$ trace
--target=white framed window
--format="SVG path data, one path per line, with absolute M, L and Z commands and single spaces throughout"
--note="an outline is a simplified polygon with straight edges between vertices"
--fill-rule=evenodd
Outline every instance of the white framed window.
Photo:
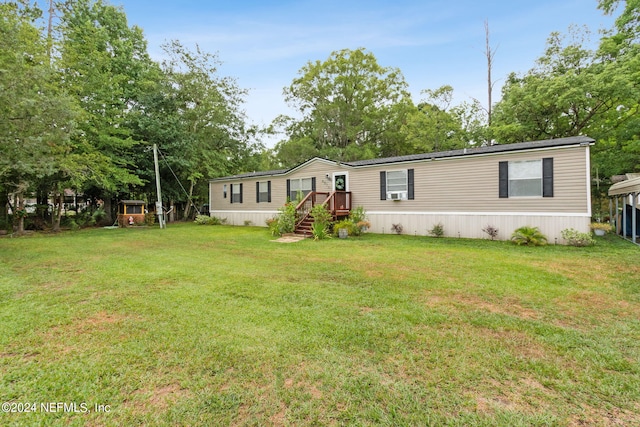
M 543 194 L 543 176 L 542 159 L 538 160 L 516 161 L 510 161 L 508 165 L 509 197 L 541 197 Z
M 303 197 L 312 191 L 313 187 L 313 178 L 302 178 L 298 179 L 290 179 L 290 188 L 289 197 L 291 201 L 295 201 L 299 192 L 301 192 Z
M 231 187 L 231 203 L 242 203 L 242 184 L 232 184 Z
M 387 171 L 386 176 L 386 183 L 387 199 L 396 200 L 401 200 L 407 199 L 408 189 L 408 175 L 407 170 L 401 170 L 399 171 Z
M 263 203 L 270 202 L 270 182 L 268 181 L 257 182 L 257 202 L 259 203 Z

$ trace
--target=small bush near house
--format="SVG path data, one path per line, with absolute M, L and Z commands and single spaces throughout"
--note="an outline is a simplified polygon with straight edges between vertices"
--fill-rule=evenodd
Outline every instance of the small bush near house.
M 486 227 L 481 230 L 489 236 L 491 240 L 494 240 L 498 235 L 498 231 L 500 230 L 491 225 L 487 225 Z
M 560 231 L 562 238 L 566 241 L 568 245 L 579 247 L 591 246 L 595 244 L 595 241 L 591 235 L 587 233 L 583 233 L 571 228 Z
M 312 234 L 314 238 L 314 240 L 321 240 L 332 237 L 331 236 L 327 225 L 319 222 L 314 222 L 312 225 Z
M 524 226 L 519 228 L 514 231 L 511 237 L 511 241 L 516 244 L 520 246 L 542 246 L 547 244 L 547 239 L 545 235 L 540 231 L 538 227 Z
M 194 221 L 194 223 L 201 225 L 218 225 L 225 224 L 226 222 L 226 218 L 220 218 L 214 217 L 216 216 L 211 217 L 207 215 L 197 215 Z
M 590 228 L 595 231 L 596 230 L 602 230 L 606 233 L 611 231 L 612 229 L 611 225 L 607 223 L 594 222 L 590 224 Z
M 331 213 L 327 210 L 326 206 L 318 204 L 320 205 L 316 205 L 312 208 L 310 213 L 314 220 L 312 227 L 312 233 L 315 240 L 321 240 L 325 238 L 329 237 L 329 228 L 332 218 Z
M 275 217 L 267 220 L 267 224 L 273 236 L 280 236 L 287 233 L 292 233 L 295 231 L 296 215 L 296 204 L 290 202 L 279 208 L 279 214 Z
M 439 238 L 444 236 L 444 227 L 442 223 L 439 223 L 434 225 L 432 229 L 428 231 L 429 235 L 433 236 L 434 237 Z
M 342 229 L 346 229 L 348 233 L 349 237 L 354 235 L 355 226 L 352 221 L 348 220 L 350 219 L 345 219 L 340 221 L 333 224 L 333 234 L 336 236 L 340 235 L 339 234 L 339 230 Z
M 404 227 L 400 224 L 392 224 L 391 230 L 397 234 L 402 234 L 403 228 Z
M 367 220 L 361 220 L 363 221 L 359 221 L 355 224 L 360 234 L 364 232 L 370 228 L 371 227 L 371 223 Z
M 357 224 L 357 223 L 362 221 L 366 221 L 366 214 L 365 210 L 362 206 L 358 206 L 350 212 L 349 218 L 355 223 Z
M 98 208 L 97 210 L 93 212 L 92 216 L 95 223 L 97 224 L 101 224 L 106 218 L 106 213 L 103 208 Z
M 366 218 L 366 213 L 363 207 L 359 206 L 352 210 L 349 217 L 333 224 L 333 234 L 337 236 L 339 232 L 339 229 L 348 229 L 348 236 L 359 236 L 369 228 L 371 227 L 371 223 Z
M 212 217 L 210 217 L 206 215 L 197 215 L 194 221 L 195 224 L 202 225 L 211 225 L 212 223 Z
M 152 226 L 155 224 L 155 220 L 156 216 L 154 213 L 146 213 L 145 215 L 145 219 L 144 221 L 147 226 Z

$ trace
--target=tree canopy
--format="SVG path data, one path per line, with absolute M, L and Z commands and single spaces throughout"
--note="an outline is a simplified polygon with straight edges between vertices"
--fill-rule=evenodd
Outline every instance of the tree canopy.
M 402 123 L 413 107 L 404 77 L 398 69 L 380 66 L 373 54 L 361 48 L 354 50 L 346 49 L 334 52 L 324 61 L 309 62 L 299 71 L 299 75 L 284 91 L 286 101 L 301 114 L 301 119 L 283 119 L 288 138 L 276 147 L 281 163 L 291 165 L 303 160 L 301 156 L 315 155 L 326 156 L 338 160 L 351 160 L 375 157 L 381 154 L 399 154 L 397 147 L 403 145 Z

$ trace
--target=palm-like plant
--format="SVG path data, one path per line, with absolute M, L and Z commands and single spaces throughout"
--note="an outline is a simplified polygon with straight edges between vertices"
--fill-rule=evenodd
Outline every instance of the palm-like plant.
M 511 241 L 518 245 L 531 246 L 542 246 L 547 244 L 547 239 L 545 235 L 540 231 L 538 227 L 524 226 L 519 228 L 514 231 L 511 237 Z

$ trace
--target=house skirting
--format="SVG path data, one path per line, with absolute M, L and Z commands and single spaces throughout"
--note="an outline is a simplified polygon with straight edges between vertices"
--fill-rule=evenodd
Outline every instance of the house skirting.
M 545 213 L 493 212 L 465 213 L 452 212 L 366 212 L 372 226 L 370 231 L 375 233 L 388 234 L 394 233 L 391 227 L 395 224 L 402 224 L 403 234 L 422 235 L 429 235 L 429 231 L 437 224 L 442 223 L 445 237 L 477 238 L 478 239 L 489 238 L 488 234 L 481 231 L 489 225 L 498 229 L 497 240 L 509 240 L 513 231 L 522 226 L 529 226 L 538 227 L 543 234 L 548 238 L 549 243 L 564 244 L 561 234 L 562 230 L 572 228 L 585 233 L 590 233 L 590 214 Z
M 523 226 L 532 226 L 537 227 L 547 236 L 549 243 L 564 244 L 561 233 L 565 229 L 572 228 L 585 233 L 590 233 L 591 216 L 587 213 L 577 213 L 573 214 L 548 212 L 536 213 L 506 212 L 479 212 L 475 213 L 453 212 L 378 212 L 374 211 L 366 213 L 371 225 L 370 232 L 381 234 L 393 234 L 392 225 L 401 223 L 404 234 L 426 236 L 435 224 L 442 223 L 445 237 L 456 237 L 485 239 L 489 236 L 481 230 L 489 225 L 498 229 L 498 240 L 509 240 L 514 230 Z M 266 226 L 267 219 L 275 217 L 279 211 L 249 211 L 211 210 L 209 214 L 225 220 L 228 225 L 243 225 Z
M 267 226 L 266 221 L 277 216 L 279 212 L 277 210 L 269 211 L 247 211 L 233 210 L 235 211 L 227 210 L 210 210 L 210 216 L 219 218 L 220 219 L 226 219 L 226 224 L 231 225 L 238 225 Z

